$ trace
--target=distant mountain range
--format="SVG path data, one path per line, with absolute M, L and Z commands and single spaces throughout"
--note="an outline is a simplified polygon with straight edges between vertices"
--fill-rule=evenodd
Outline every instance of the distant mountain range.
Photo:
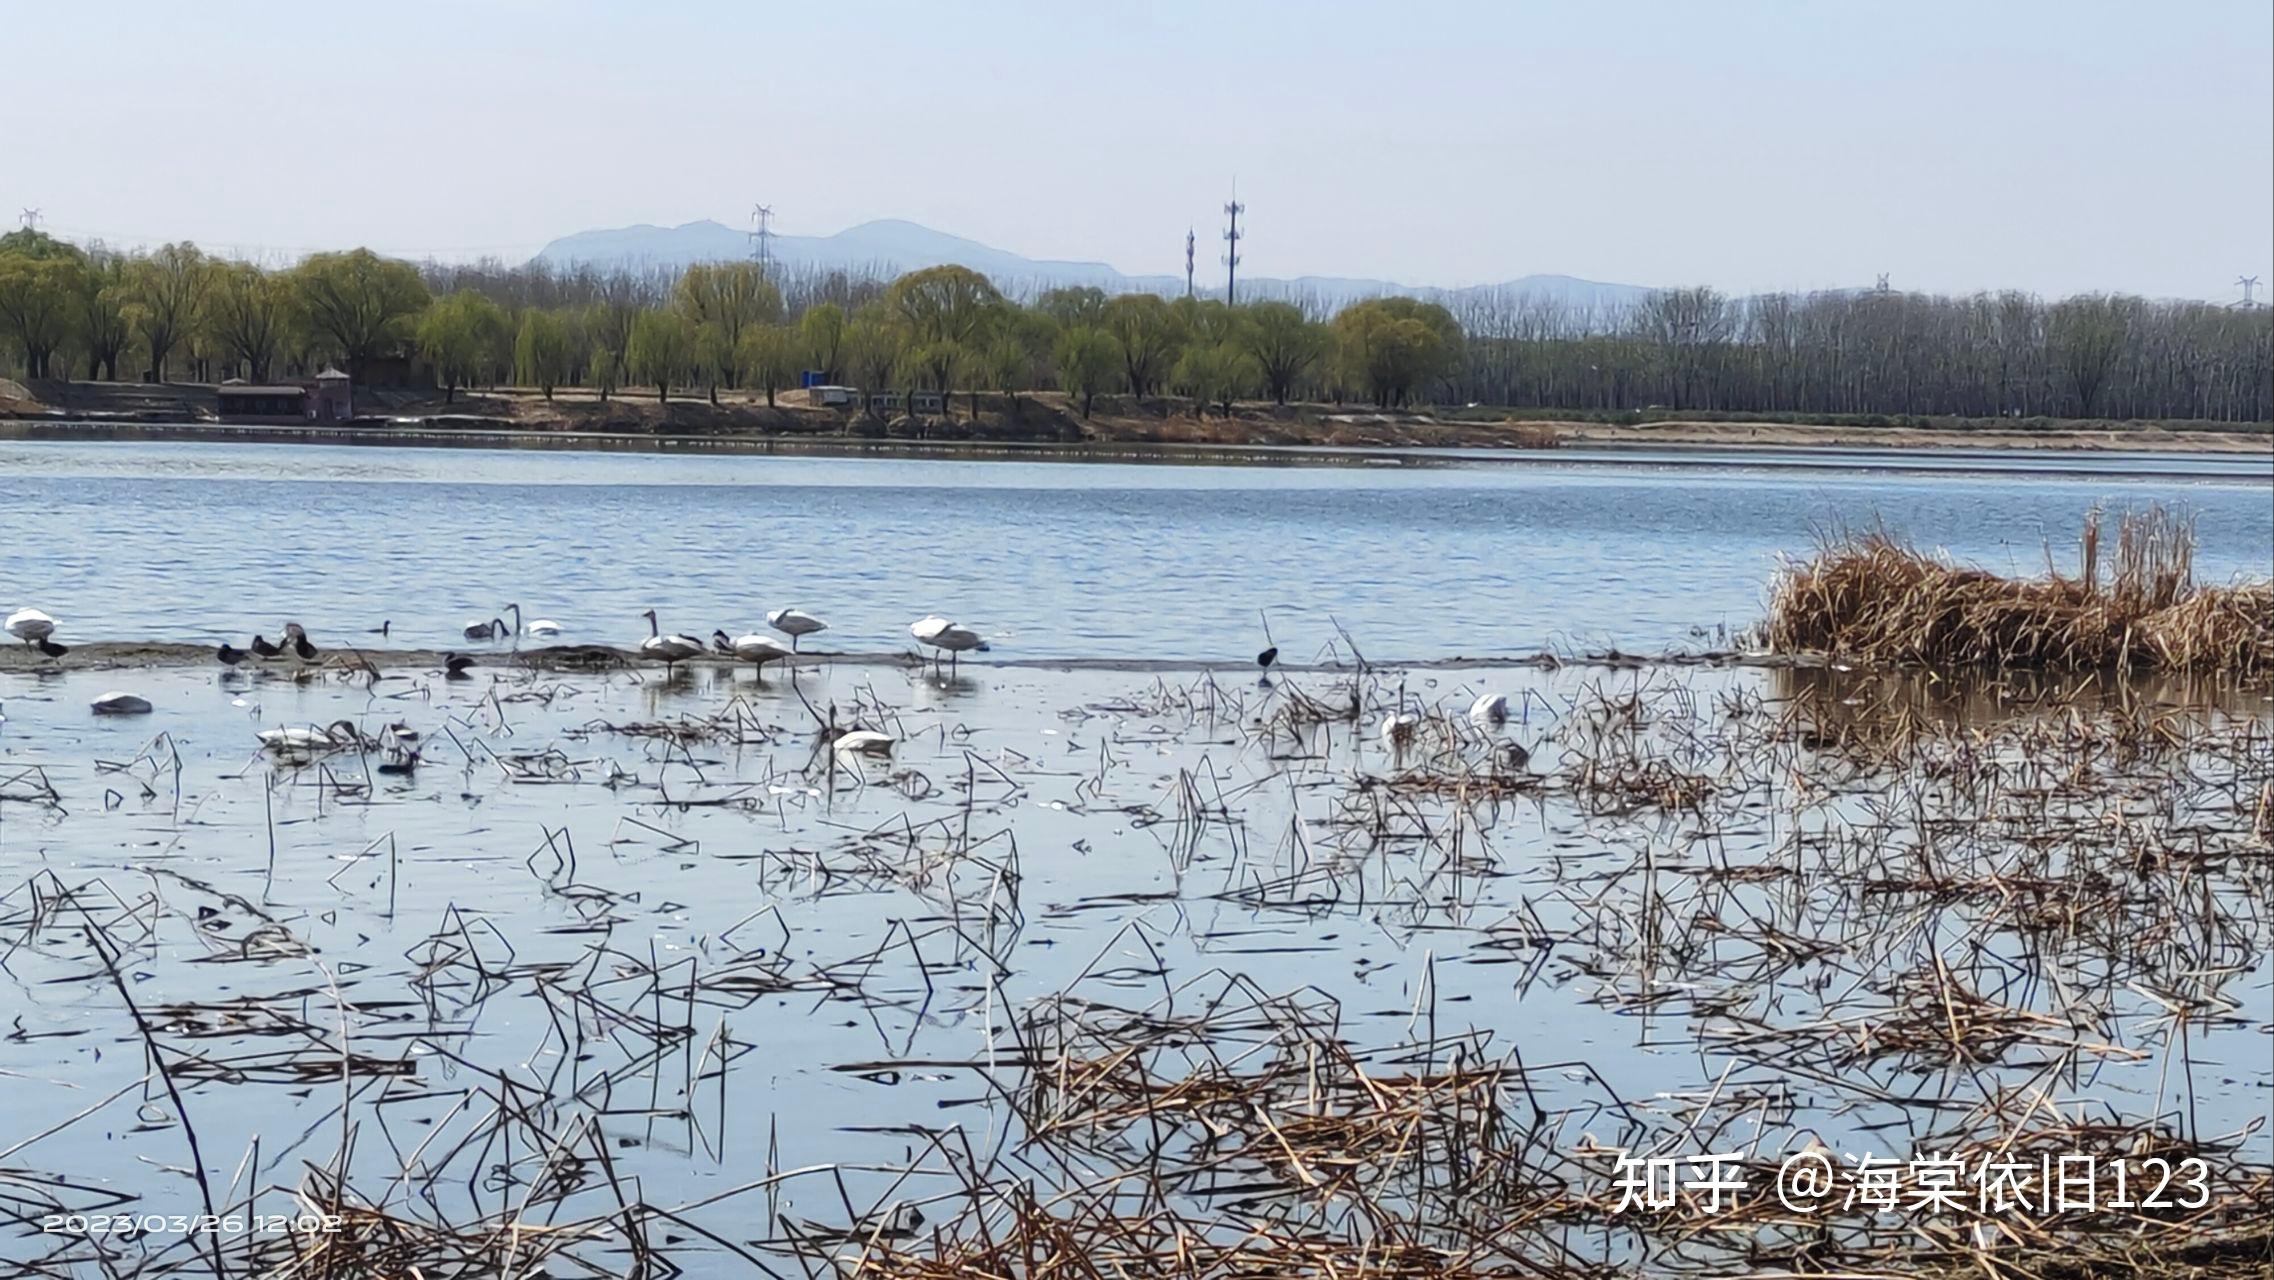
M 786 267 L 886 275 L 944 264 L 966 265 L 1010 291 L 1023 294 L 1064 286 L 1094 286 L 1109 292 L 1182 293 L 1182 276 L 1128 275 L 1106 263 L 1034 259 L 900 219 L 866 222 L 829 236 L 774 235 L 769 239 L 771 256 Z M 559 268 L 584 263 L 602 267 L 682 267 L 694 263 L 748 258 L 753 250 L 749 234 L 708 219 L 669 228 L 647 225 L 580 232 L 554 240 L 538 252 L 536 260 Z M 1256 296 L 1302 296 L 1333 305 L 1386 293 L 1449 297 L 1492 293 L 1556 300 L 1576 309 L 1621 309 L 1653 292 L 1642 286 L 1597 282 L 1559 275 L 1532 275 L 1499 283 L 1452 290 L 1410 286 L 1388 281 L 1318 276 L 1242 279 L 1242 290 Z

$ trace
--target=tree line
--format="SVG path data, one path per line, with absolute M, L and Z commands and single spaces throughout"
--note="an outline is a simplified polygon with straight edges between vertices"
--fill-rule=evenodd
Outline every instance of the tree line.
M 465 387 L 577 388 L 605 397 L 635 386 L 664 399 L 734 388 L 773 397 L 807 371 L 863 391 L 919 387 L 952 395 L 1062 390 L 1086 417 L 1101 395 L 1183 396 L 1203 411 L 1255 398 L 1405 406 L 1471 404 L 1542 409 L 2268 420 L 2274 353 L 2269 313 L 2093 294 L 2050 303 L 2020 293 L 1951 298 L 1880 292 L 1730 298 L 1708 289 L 1664 290 L 1617 312 L 1582 312 L 1529 297 L 1470 292 L 1434 300 L 1381 296 L 1330 309 L 1315 299 L 1268 298 L 1241 304 L 1071 287 L 1013 293 L 969 269 L 946 265 L 903 274 L 771 270 L 744 261 L 701 264 L 678 271 L 402 263 L 364 250 L 316 254 L 280 271 L 208 255 L 186 242 L 135 254 L 75 246 L 28 230 L 0 237 L 0 327 L 13 368 L 35 378 L 154 379 L 265 381 L 337 363 L 362 382 L 378 360 L 420 362 L 449 397 Z

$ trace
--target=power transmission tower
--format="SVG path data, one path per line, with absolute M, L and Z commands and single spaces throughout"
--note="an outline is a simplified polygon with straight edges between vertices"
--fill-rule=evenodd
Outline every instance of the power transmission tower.
M 2255 276 L 2238 277 L 2235 283 L 2243 288 L 2243 297 L 2238 305 L 2241 309 L 2248 310 L 2253 309 L 2258 305 L 2254 299 L 2253 292 L 2260 282 L 2259 277 Z
M 1246 207 L 1236 199 L 1236 180 L 1233 187 L 1233 198 L 1223 207 L 1229 221 L 1223 236 L 1228 248 L 1222 259 L 1227 269 L 1227 305 L 1236 305 L 1236 271 L 1241 259 L 1238 250 L 1238 243 L 1242 236 L 1238 226 L 1238 220 Z
M 1196 239 L 1194 230 L 1188 226 L 1185 250 L 1187 282 L 1187 298 L 1193 298 L 1195 291 L 1195 247 Z
M 1889 273 L 1878 273 L 1876 281 L 1875 292 L 1883 294 L 1890 292 Z
M 20 222 L 25 230 L 36 231 L 43 212 L 38 208 L 23 208 L 20 214 Z
M 755 228 L 751 233 L 755 261 L 758 267 L 761 278 L 770 278 L 771 257 L 770 250 L 770 221 L 772 214 L 771 206 L 754 205 L 752 216 Z

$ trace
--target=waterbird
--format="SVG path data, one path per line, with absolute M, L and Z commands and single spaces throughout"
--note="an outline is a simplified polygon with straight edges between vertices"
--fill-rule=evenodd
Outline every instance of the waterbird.
M 293 651 L 301 661 L 314 661 L 320 653 L 303 632 L 296 632 L 291 636 Z
M 469 678 L 466 673 L 475 664 L 475 659 L 469 655 L 452 653 L 444 655 L 445 677 L 454 680 Z
M 487 621 L 470 620 L 461 628 L 464 638 L 472 640 L 503 640 L 519 633 L 520 616 L 518 604 L 509 604 L 506 610 L 515 613 L 515 621 L 510 627 L 500 616 Z
M 264 635 L 256 634 L 249 646 L 251 654 L 264 659 L 272 659 L 280 656 L 283 651 L 279 646 L 267 640 Z
M 796 608 L 783 608 L 772 611 L 765 616 L 768 625 L 792 638 L 792 652 L 796 651 L 799 639 L 804 635 L 827 630 L 827 622 Z
M 45 656 L 51 659 L 59 659 L 64 656 L 71 650 L 67 647 L 43 636 L 33 641 L 39 651 Z
M 651 623 L 651 634 L 640 646 L 641 655 L 665 662 L 668 676 L 678 662 L 702 653 L 705 647 L 701 641 L 682 634 L 666 635 L 660 632 L 657 612 L 651 608 L 642 615 Z
M 1268 672 L 1278 659 L 1279 649 L 1270 632 L 1267 612 L 1259 609 L 1259 616 L 1266 639 L 1266 647 L 1257 653 L 1256 660 L 1257 666 L 1263 673 L 1262 682 L 1268 686 L 1269 681 Z
M 368 629 L 368 634 L 377 634 L 385 638 L 391 635 L 391 620 L 383 620 L 380 626 Z
M 153 709 L 150 701 L 138 695 L 121 691 L 111 691 L 98 696 L 91 704 L 91 710 L 98 715 L 132 715 L 149 713 Z
M 280 754 L 301 754 L 341 749 L 362 744 L 362 735 L 352 721 L 343 719 L 321 727 L 313 725 L 285 726 L 257 731 L 256 736 L 264 750 Z
M 38 609 L 26 607 L 18 610 L 8 615 L 4 623 L 5 631 L 28 644 L 32 644 L 53 634 L 57 627 L 56 619 Z
M 1494 730 L 1504 725 L 1508 718 L 1508 700 L 1505 694 L 1488 692 L 1478 697 L 1468 710 L 1467 717 L 1473 725 L 1484 730 Z
M 555 637 L 560 635 L 563 629 L 560 623 L 547 617 L 528 622 L 525 629 L 527 634 L 534 637 Z
M 961 652 L 988 649 L 988 643 L 974 631 L 934 613 L 910 625 L 910 632 L 917 641 L 949 655 L 952 669 Z
M 877 757 L 889 757 L 897 741 L 893 736 L 875 730 L 855 729 L 839 733 L 832 745 L 838 754 L 853 754 Z
M 1422 722 L 1422 716 L 1412 712 L 1392 712 L 1385 716 L 1379 728 L 1380 737 L 1386 745 L 1400 749 L 1412 743 Z
M 756 633 L 749 633 L 726 642 L 724 651 L 739 660 L 752 663 L 761 682 L 765 663 L 773 661 L 786 661 L 792 657 L 793 649 L 768 636 Z M 714 644 L 725 639 L 723 631 L 714 635 Z
M 226 666 L 235 667 L 244 661 L 247 656 L 246 652 L 237 648 L 226 642 L 221 642 L 216 651 L 216 656 L 220 662 Z

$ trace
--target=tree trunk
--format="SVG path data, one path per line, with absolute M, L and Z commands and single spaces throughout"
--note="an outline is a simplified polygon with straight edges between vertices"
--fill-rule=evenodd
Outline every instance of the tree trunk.
M 455 386 L 454 382 L 446 382 L 446 406 L 454 403 Z
M 776 389 L 770 381 L 766 387 L 766 396 L 767 404 L 770 409 L 775 407 L 775 393 Z
M 668 396 L 668 383 L 659 380 L 658 387 L 658 399 L 659 403 L 666 403 Z

